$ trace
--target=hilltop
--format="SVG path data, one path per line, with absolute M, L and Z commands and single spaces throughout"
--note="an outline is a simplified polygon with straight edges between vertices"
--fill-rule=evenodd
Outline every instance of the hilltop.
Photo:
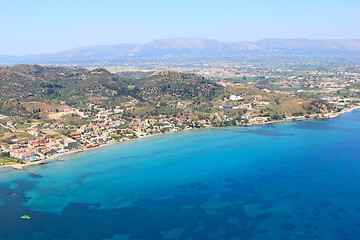
M 100 102 L 113 106 L 136 99 L 141 100 L 145 104 L 149 103 L 153 104 L 159 101 L 199 100 L 204 101 L 211 101 L 213 97 L 221 92 L 221 86 L 202 77 L 194 74 L 186 74 L 171 72 L 157 72 L 148 77 L 138 79 L 126 78 L 122 78 L 117 75 L 113 74 L 102 68 L 98 68 L 91 71 L 86 69 L 54 67 L 48 67 L 37 65 L 16 65 L 11 67 L 1 66 L 0 71 L 0 99 L 1 103 L 0 110 L 4 115 L 22 115 L 30 114 L 24 106 L 23 102 L 39 102 L 51 104 L 58 104 L 62 102 L 71 105 L 84 106 L 90 103 Z
M 192 101 L 200 103 L 201 102 L 209 102 L 218 97 L 224 92 L 224 88 L 212 81 L 206 79 L 199 75 L 191 73 L 182 73 L 174 71 L 157 71 L 147 77 L 139 80 L 136 83 L 137 88 L 139 89 L 138 96 L 145 101 L 151 103 L 155 103 L 159 101 Z
M 115 75 L 111 74 L 105 69 L 96 69 L 92 71 L 84 69 L 76 69 L 56 67 L 48 67 L 37 65 L 17 65 L 10 67 L 0 67 L 0 101 L 3 103 L 0 107 L 1 111 L 5 111 L 6 114 L 15 115 L 19 113 L 20 115 L 28 113 L 22 106 L 21 102 L 34 102 L 59 103 L 64 100 L 67 104 L 73 105 L 76 104 L 81 105 L 93 100 L 106 100 L 115 101 L 115 99 L 120 101 L 131 97 L 132 92 L 128 90 L 127 86 L 121 78 Z

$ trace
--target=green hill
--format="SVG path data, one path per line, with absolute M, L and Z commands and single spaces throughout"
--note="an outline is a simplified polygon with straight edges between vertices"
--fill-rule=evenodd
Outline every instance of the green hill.
M 86 69 L 55 67 L 48 67 L 37 65 L 16 65 L 11 67 L 0 66 L 0 114 L 15 116 L 33 117 L 60 111 L 63 105 L 83 107 L 90 103 L 104 103 L 109 106 L 124 105 L 136 99 L 138 103 L 134 112 L 146 112 L 151 115 L 166 114 L 173 114 L 186 111 L 186 113 L 193 116 L 197 113 L 211 113 L 214 106 L 220 106 L 230 104 L 223 100 L 232 94 L 244 96 L 243 102 L 238 102 L 237 105 L 250 104 L 256 106 L 257 102 L 267 102 L 267 106 L 254 107 L 253 112 L 261 116 L 284 115 L 300 114 L 322 113 L 328 111 L 328 107 L 321 103 L 312 104 L 312 98 L 302 98 L 276 93 L 266 93 L 255 87 L 231 85 L 226 88 L 201 76 L 191 73 L 181 73 L 173 71 L 157 71 L 149 76 L 138 78 L 126 78 L 109 72 L 105 69 L 98 68 L 91 71 Z
M 84 103 L 94 100 L 100 99 L 113 101 L 115 97 L 119 99 L 128 97 L 132 95 L 127 86 L 121 78 L 108 72 L 104 69 L 96 69 L 92 71 L 84 69 L 75 69 L 56 67 L 47 67 L 36 65 L 16 65 L 12 67 L 0 67 L 0 101 L 4 101 L 12 99 L 17 101 L 34 102 L 48 102 L 64 100 L 69 104 Z
M 189 73 L 181 73 L 173 71 L 157 71 L 148 77 L 136 81 L 135 85 L 138 91 L 136 95 L 145 101 L 152 103 L 162 101 L 183 101 L 208 102 L 224 93 L 224 88 L 221 86 L 198 75 Z
M 102 68 L 95 69 L 91 71 L 84 69 L 56 67 L 48 67 L 37 65 L 17 65 L 10 67 L 0 66 L 0 103 L 1 101 L 0 111 L 5 114 L 12 115 L 19 115 L 28 114 L 21 103 L 24 102 L 34 102 L 57 103 L 64 101 L 69 105 L 76 105 L 81 106 L 93 102 L 103 102 L 110 105 L 116 105 L 130 100 L 135 98 L 143 102 L 152 104 L 161 101 L 179 101 L 183 100 L 196 101 L 209 101 L 223 93 L 223 87 L 200 76 L 193 74 L 187 74 L 170 71 L 161 71 L 153 73 L 151 76 L 139 79 L 123 78 L 109 72 Z

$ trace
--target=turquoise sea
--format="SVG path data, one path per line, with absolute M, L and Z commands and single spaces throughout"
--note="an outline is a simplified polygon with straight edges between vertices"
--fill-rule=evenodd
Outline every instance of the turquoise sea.
M 28 173 L 7 168 L 0 169 L 0 239 L 76 239 L 153 240 L 170 239 L 193 240 L 201 239 L 262 240 L 320 239 L 325 240 L 359 240 L 360 234 L 360 111 L 355 111 L 336 118 L 327 120 L 312 120 L 259 126 L 206 129 L 163 135 L 140 140 L 117 144 L 89 151 L 60 157 L 66 161 L 57 161 L 41 166 L 30 166 L 30 170 L 40 173 L 42 178 Z M 31 215 L 31 220 L 19 219 L 24 214 Z

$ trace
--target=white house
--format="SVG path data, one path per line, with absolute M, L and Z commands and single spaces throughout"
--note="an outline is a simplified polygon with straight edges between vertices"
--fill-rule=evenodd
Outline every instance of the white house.
M 40 132 L 36 130 L 35 130 L 28 132 L 34 136 L 38 137 L 41 136 Z
M 26 159 L 32 157 L 34 157 L 36 155 L 36 151 L 34 149 L 28 148 L 22 148 L 17 150 L 11 151 L 10 152 L 10 157 L 18 158 L 19 159 Z
M 230 95 L 229 100 L 232 101 L 237 101 L 242 100 L 244 99 L 240 96 L 232 95 Z

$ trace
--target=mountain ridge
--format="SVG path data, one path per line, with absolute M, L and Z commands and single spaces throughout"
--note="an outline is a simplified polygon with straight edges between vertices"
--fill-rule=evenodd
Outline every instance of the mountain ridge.
M 288 56 L 292 57 L 301 56 L 360 56 L 360 39 L 351 39 L 347 40 L 335 39 L 316 40 L 306 39 L 282 39 L 274 38 L 264 39 L 253 42 L 221 42 L 213 39 L 191 38 L 169 38 L 156 40 L 143 44 L 127 44 L 105 45 L 98 45 L 76 48 L 56 53 L 21 56 L 4 56 L 0 55 L 0 64 L 6 65 L 21 64 L 59 64 L 109 62 L 120 60 L 153 59 L 165 59 L 172 58 L 176 59 L 183 58 L 236 58 L 256 56 Z

